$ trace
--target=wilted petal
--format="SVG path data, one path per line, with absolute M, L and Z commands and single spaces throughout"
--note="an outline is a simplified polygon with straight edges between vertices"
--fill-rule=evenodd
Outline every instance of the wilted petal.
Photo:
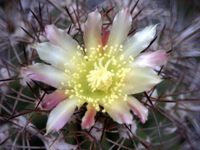
M 148 47 L 151 41 L 155 38 L 156 30 L 156 26 L 151 25 L 140 31 L 135 33 L 132 37 L 131 36 L 124 45 L 123 49 L 124 51 L 124 55 L 127 57 L 131 56 L 134 57 L 138 55 L 141 51 Z
M 7 79 L 15 75 L 13 71 L 12 71 L 7 68 L 1 68 L 0 71 L 0 77 L 3 79 Z
M 148 53 L 144 53 L 140 55 L 135 59 L 131 65 L 133 66 L 146 67 L 155 67 L 163 64 L 164 62 L 164 61 L 168 59 L 169 55 L 164 52 L 165 51 L 160 50 L 158 51 Z
M 130 96 L 128 96 L 127 99 L 127 103 L 131 109 L 134 113 L 135 115 L 139 116 L 143 124 L 144 123 L 145 123 L 147 119 L 148 115 L 148 109 L 135 98 Z
M 67 34 L 67 32 L 61 29 L 59 29 L 53 25 L 46 25 L 45 28 L 46 35 L 48 40 L 53 44 L 58 46 L 65 50 L 71 52 L 69 53 L 73 53 L 76 54 L 77 50 L 76 51 L 78 44 L 78 42 L 74 40 L 71 36 Z
M 33 65 L 31 65 L 27 67 L 22 68 L 22 72 L 30 78 L 36 81 L 40 81 L 57 88 L 60 87 L 61 87 L 61 82 L 66 83 L 69 79 L 68 75 L 64 73 L 64 72 L 49 65 L 41 64 L 42 63 L 37 63 Z
M 67 142 L 66 143 L 64 136 L 66 135 L 60 134 L 59 134 L 55 136 L 53 135 L 46 137 L 45 136 L 45 140 L 43 140 L 45 147 L 46 150 L 76 150 L 78 149 L 78 145 L 74 145 L 70 144 Z
M 127 94 L 133 94 L 142 92 L 147 91 L 154 87 L 157 84 L 162 81 L 160 78 L 152 68 L 147 67 L 143 68 L 139 67 L 134 67 L 130 69 L 132 70 L 127 74 L 127 75 L 124 80 L 125 85 L 122 90 L 122 93 Z
M 45 95 L 43 99 L 42 100 L 42 107 L 45 108 L 52 108 L 56 106 L 61 102 L 65 100 L 70 96 L 66 94 L 65 95 L 65 90 L 57 90 L 53 92 L 53 93 Z
M 63 101 L 56 106 L 50 113 L 48 119 L 46 129 L 46 134 L 50 133 L 51 131 L 55 132 L 62 128 L 66 123 L 71 116 L 72 116 L 78 102 L 78 100 L 74 97 L 72 98 L 68 98 L 68 99 Z
M 118 129 L 119 136 L 122 138 L 129 139 L 131 136 L 131 139 L 134 135 L 135 133 L 136 135 L 137 125 L 137 124 L 135 120 L 131 122 L 133 123 L 131 124 L 129 129 L 126 128 L 126 126 L 122 125 L 119 126 Z M 129 134 L 127 134 L 128 131 Z
M 101 16 L 97 9 L 96 10 L 88 15 L 88 18 L 85 24 L 84 31 L 84 38 L 85 48 L 87 49 L 87 53 L 90 55 L 92 52 L 90 48 L 95 47 L 99 46 L 97 45 L 102 45 L 101 36 L 101 31 L 102 23 Z
M 88 133 L 87 136 L 91 142 L 93 142 L 97 140 L 98 141 L 100 141 L 103 133 L 103 123 L 97 121 L 94 126 L 86 130 L 89 131 L 89 135 Z
M 49 42 L 45 42 L 41 43 L 38 43 L 33 45 L 32 47 L 36 49 L 39 55 L 40 59 L 44 60 L 45 62 L 49 63 L 55 67 L 60 69 L 64 71 L 67 65 L 68 69 L 72 69 L 71 63 L 70 61 L 73 56 L 74 56 L 70 51 L 66 51 L 61 48 L 58 46 L 54 45 Z
M 87 105 L 87 110 L 83 118 L 82 119 L 82 125 L 81 123 L 82 129 L 84 129 L 89 128 L 94 125 L 95 121 L 94 116 L 95 118 L 96 113 L 96 109 L 90 104 Z
M 128 32 L 130 31 L 132 20 L 132 18 L 128 9 L 128 8 L 126 9 L 122 9 L 115 17 L 113 21 L 113 22 L 110 34 L 107 45 L 110 46 L 123 45 L 125 41 L 127 38 Z
M 131 124 L 132 122 L 132 118 L 134 117 L 130 114 L 130 110 L 126 102 L 120 99 L 121 100 L 116 100 L 115 102 L 108 106 L 104 106 L 104 107 L 107 112 L 112 118 L 115 121 L 121 124 L 125 123 L 127 124 Z

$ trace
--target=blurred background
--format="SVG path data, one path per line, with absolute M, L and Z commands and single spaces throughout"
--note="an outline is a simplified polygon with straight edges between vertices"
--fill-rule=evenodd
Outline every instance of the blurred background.
M 200 116 L 200 63 L 200 0 L 94 0 L 0 0 L 0 148 L 3 150 L 27 149 L 70 150 L 80 149 L 129 150 L 135 149 L 140 150 L 146 149 L 169 150 L 198 150 L 200 139 L 200 126 L 199 122 Z M 146 104 L 150 112 L 148 120 L 145 124 L 140 123 L 140 119 L 134 115 L 134 121 L 132 125 L 120 125 L 115 122 L 106 114 L 97 113 L 95 126 L 88 130 L 82 130 L 80 124 L 86 109 L 84 107 L 75 112 L 73 116 L 69 122 L 60 132 L 44 136 L 47 117 L 50 111 L 42 108 L 39 103 L 45 92 L 53 92 L 53 88 L 38 82 L 34 82 L 29 79 L 21 72 L 21 68 L 41 61 L 38 56 L 37 52 L 31 48 L 31 43 L 47 41 L 44 31 L 44 26 L 50 24 L 54 24 L 58 27 L 64 29 L 75 39 L 81 44 L 83 44 L 83 39 L 81 34 L 84 30 L 84 25 L 88 14 L 98 8 L 103 17 L 104 23 L 102 27 L 110 29 L 115 14 L 124 7 L 128 7 L 131 13 L 133 20 L 131 31 L 140 30 L 148 25 L 158 24 L 157 31 L 157 38 L 147 51 L 164 50 L 171 56 L 165 65 L 157 68 L 156 69 L 160 74 L 164 81 L 147 93 L 136 94 L 135 96 Z M 129 32 L 130 37 L 135 32 Z

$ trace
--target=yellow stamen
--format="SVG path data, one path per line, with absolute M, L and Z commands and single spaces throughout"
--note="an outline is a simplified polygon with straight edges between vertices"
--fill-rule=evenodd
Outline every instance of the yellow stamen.
M 87 76 L 87 80 L 92 89 L 92 91 L 99 90 L 106 91 L 111 86 L 112 82 L 112 76 L 114 76 L 114 74 L 109 71 L 107 71 L 109 65 L 111 60 L 108 61 L 104 67 L 102 64 L 102 62 L 104 58 L 103 56 L 102 59 L 101 57 L 99 61 L 99 65 L 98 67 L 95 61 L 94 66 L 94 70 L 91 70 Z

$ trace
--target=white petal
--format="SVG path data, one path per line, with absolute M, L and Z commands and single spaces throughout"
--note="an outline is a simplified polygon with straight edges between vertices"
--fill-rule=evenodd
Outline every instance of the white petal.
M 155 67 L 163 64 L 165 60 L 167 60 L 169 57 L 169 55 L 164 52 L 165 51 L 160 50 L 158 51 L 147 53 L 140 54 L 130 65 L 132 66 L 147 67 Z
M 143 124 L 144 123 L 145 123 L 147 119 L 148 115 L 148 109 L 141 103 L 135 98 L 131 96 L 128 96 L 127 99 L 127 103 L 134 113 L 134 114 L 139 116 Z
M 125 41 L 127 38 L 128 32 L 130 31 L 132 20 L 132 18 L 128 9 L 127 7 L 127 9 L 123 9 L 115 16 L 112 26 L 108 41 L 107 45 L 110 46 L 123 45 Z
M 52 66 L 39 63 L 35 63 L 37 64 L 31 65 L 27 67 L 22 68 L 22 72 L 27 76 L 32 79 L 36 81 L 40 81 L 47 84 L 57 88 L 62 86 L 61 83 L 62 82 L 67 83 L 69 80 L 69 76 L 62 71 L 53 67 Z
M 96 49 L 98 45 L 102 45 L 101 37 L 101 33 L 102 23 L 101 16 L 97 9 L 96 10 L 88 15 L 88 18 L 85 24 L 84 29 L 84 39 L 85 47 L 87 50 L 88 55 L 90 55 L 92 52 L 93 51 L 89 48 L 95 47 Z
M 46 35 L 48 40 L 53 44 L 56 45 L 69 52 L 72 53 L 76 54 L 77 50 L 77 46 L 79 45 L 77 41 L 74 40 L 71 36 L 67 34 L 67 32 L 61 29 L 59 29 L 53 25 L 46 25 L 45 28 Z
M 145 68 L 135 67 L 131 69 L 131 70 L 127 75 L 124 80 L 125 85 L 122 90 L 123 93 L 126 94 L 133 94 L 142 92 L 147 91 L 154 87 L 157 84 L 162 81 L 153 69 L 147 67 Z
M 66 123 L 71 116 L 72 116 L 78 102 L 78 101 L 74 96 L 73 98 L 69 98 L 66 100 L 65 100 L 57 105 L 50 113 L 48 119 L 46 129 L 46 134 L 50 133 L 51 131 L 55 132 L 62 128 Z
M 127 57 L 132 56 L 133 58 L 138 55 L 141 51 L 148 47 L 151 41 L 155 38 L 156 30 L 156 26 L 150 25 L 152 26 L 149 26 L 142 30 L 136 33 L 131 37 L 127 41 L 124 45 L 123 49 L 124 51 L 124 55 Z
M 51 64 L 51 65 L 64 71 L 66 68 L 66 66 L 67 66 L 68 69 L 73 70 L 73 66 L 72 66 L 70 61 L 74 55 L 72 55 L 74 54 L 69 52 L 71 51 L 66 51 L 61 48 L 58 46 L 54 45 L 49 42 L 45 42 L 41 43 L 38 43 L 33 45 L 32 47 L 36 49 L 39 55 L 40 59 L 44 60 L 46 62 Z M 68 65 L 64 65 L 66 64 Z
M 112 119 L 120 124 L 126 123 L 127 124 L 131 124 L 132 122 L 133 117 L 130 112 L 130 110 L 126 102 L 122 100 L 117 100 L 108 106 L 104 106 L 104 108 L 110 116 Z

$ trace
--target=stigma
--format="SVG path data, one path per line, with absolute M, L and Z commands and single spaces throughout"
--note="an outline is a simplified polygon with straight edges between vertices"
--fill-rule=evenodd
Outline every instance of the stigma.
M 101 57 L 99 60 L 98 66 L 96 62 L 94 64 L 94 69 L 90 71 L 88 75 L 86 76 L 90 87 L 92 88 L 92 92 L 96 91 L 94 90 L 98 90 L 105 91 L 105 93 L 112 84 L 112 78 L 114 75 L 114 73 L 110 73 L 112 72 L 108 71 L 108 67 L 111 61 L 112 60 L 108 60 L 105 65 L 104 67 L 102 63 L 102 62 L 104 58 L 105 57 Z

